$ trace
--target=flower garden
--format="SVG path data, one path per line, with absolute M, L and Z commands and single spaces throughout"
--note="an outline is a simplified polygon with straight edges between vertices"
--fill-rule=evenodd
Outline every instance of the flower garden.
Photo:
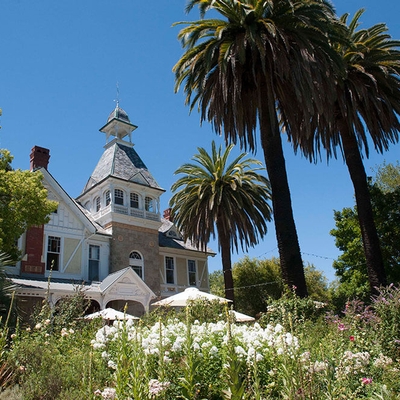
M 400 395 L 400 289 L 392 286 L 381 291 L 369 306 L 355 300 L 348 303 L 342 313 L 336 315 L 321 307 L 312 309 L 310 300 L 287 296 L 273 303 L 257 322 L 249 324 L 237 323 L 232 320 L 227 310 L 215 308 L 214 317 L 210 317 L 210 304 L 198 304 L 179 313 L 158 309 L 139 320 L 116 321 L 110 326 L 99 320 L 90 322 L 80 319 L 52 318 L 44 312 L 38 314 L 36 323 L 31 327 L 18 327 L 12 332 L 4 326 L 1 333 L 0 399 L 254 399 L 398 399 Z

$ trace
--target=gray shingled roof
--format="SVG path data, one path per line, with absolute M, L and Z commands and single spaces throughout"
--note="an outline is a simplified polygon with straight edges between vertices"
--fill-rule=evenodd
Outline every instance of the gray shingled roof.
M 185 241 L 181 239 L 168 236 L 168 231 L 174 227 L 174 225 L 171 221 L 161 218 L 162 225 L 159 229 L 159 246 L 164 247 L 178 249 L 195 251 L 200 252 L 198 251 L 203 251 L 197 247 L 189 240 Z M 207 247 L 206 252 L 213 256 L 213 255 L 217 254 L 213 250 Z
M 158 184 L 147 168 L 146 166 L 132 146 L 122 144 L 122 143 L 115 141 L 105 150 L 87 183 L 83 191 L 83 193 L 108 177 L 113 177 L 146 185 L 156 189 L 163 190 Z

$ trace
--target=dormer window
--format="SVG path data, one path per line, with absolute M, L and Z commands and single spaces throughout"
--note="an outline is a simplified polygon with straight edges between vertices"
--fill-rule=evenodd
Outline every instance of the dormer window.
M 111 201 L 111 195 L 109 190 L 107 190 L 105 194 L 105 202 L 106 206 L 110 205 Z
M 145 197 L 145 210 L 150 212 L 154 212 L 154 208 L 153 199 L 149 197 Z
M 130 207 L 138 209 L 139 207 L 139 197 L 137 193 L 130 193 Z
M 123 205 L 124 203 L 124 195 L 123 191 L 119 189 L 115 189 L 114 192 L 114 203 L 118 205 Z

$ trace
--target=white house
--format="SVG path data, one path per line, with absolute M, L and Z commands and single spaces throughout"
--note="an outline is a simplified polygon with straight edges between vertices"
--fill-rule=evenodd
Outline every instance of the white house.
M 165 191 L 158 184 L 134 148 L 131 138 L 132 132 L 138 127 L 131 123 L 126 112 L 117 105 L 100 131 L 105 133 L 106 141 L 103 154 L 80 195 L 75 199 L 71 198 L 48 170 L 50 150 L 37 146 L 33 147 L 31 154 L 31 170 L 40 170 L 50 199 L 58 201 L 58 207 L 46 225 L 31 227 L 18 241 L 24 258 L 14 266 L 6 268 L 18 287 L 17 294 L 21 305 L 30 305 L 46 297 L 53 306 L 60 298 L 67 296 L 80 287 L 91 300 L 95 309 L 110 307 L 121 309 L 127 304 L 129 313 L 139 316 L 148 310 L 152 301 L 172 295 L 192 286 L 204 291 L 209 291 L 207 257 L 216 255 L 212 251 L 202 252 L 183 239 L 171 220 L 167 209 L 161 218 L 160 197 Z

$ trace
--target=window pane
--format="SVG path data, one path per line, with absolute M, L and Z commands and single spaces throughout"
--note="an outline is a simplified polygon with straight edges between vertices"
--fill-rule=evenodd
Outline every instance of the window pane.
M 133 259 L 141 260 L 142 258 L 140 254 L 137 252 L 135 251 L 130 253 L 130 258 Z
M 114 192 L 114 200 L 115 204 L 122 205 L 123 205 L 123 191 L 119 189 L 115 189 Z
M 133 251 L 130 253 L 129 260 L 129 264 L 132 269 L 138 274 L 141 279 L 143 279 L 143 265 L 144 267 L 142 256 L 137 251 Z
M 105 194 L 105 203 L 107 207 L 111 202 L 111 198 L 110 191 L 107 191 Z
M 196 262 L 193 260 L 188 260 L 188 271 L 189 285 L 192 286 L 196 286 Z
M 130 196 L 130 207 L 133 208 L 139 208 L 139 198 L 138 194 L 134 193 L 131 193 Z
M 101 208 L 100 197 L 97 197 L 95 200 L 95 207 L 97 213 L 100 209 Z
M 151 212 L 155 211 L 154 210 L 153 203 L 153 199 L 149 197 L 146 197 L 145 200 L 145 210 Z
M 99 281 L 99 261 L 95 260 L 89 260 L 89 281 Z
M 94 245 L 90 245 L 89 248 L 89 259 L 94 260 L 99 260 L 100 258 L 100 246 Z
M 132 266 L 133 270 L 138 274 L 141 279 L 143 279 L 143 270 L 141 266 Z
M 166 276 L 166 283 L 169 284 L 174 284 L 174 259 L 171 257 L 167 257 L 165 258 Z
M 61 238 L 52 236 L 49 236 L 48 239 L 47 253 L 46 264 L 46 269 L 48 270 L 53 269 L 51 270 L 58 271 L 59 269 L 59 262 L 60 252 L 61 242 Z

